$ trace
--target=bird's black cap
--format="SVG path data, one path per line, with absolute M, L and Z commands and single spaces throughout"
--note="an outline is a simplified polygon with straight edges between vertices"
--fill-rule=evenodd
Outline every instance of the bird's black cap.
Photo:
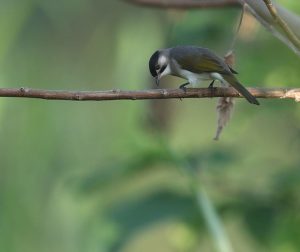
M 158 61 L 159 55 L 159 51 L 157 51 L 150 57 L 149 64 L 149 68 L 150 72 L 153 77 L 157 77 L 157 73 L 155 67 Z

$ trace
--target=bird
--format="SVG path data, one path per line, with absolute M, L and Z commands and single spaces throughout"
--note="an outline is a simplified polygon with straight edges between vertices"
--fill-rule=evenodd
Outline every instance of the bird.
M 157 86 L 159 86 L 160 79 L 165 76 L 170 75 L 180 77 L 188 81 L 189 82 L 183 84 L 178 87 L 186 92 L 186 86 L 190 84 L 194 87 L 202 80 L 211 80 L 209 88 L 213 87 L 215 80 L 218 80 L 223 86 L 227 83 L 237 90 L 240 94 L 246 98 L 249 103 L 259 105 L 259 103 L 255 97 L 239 82 L 235 76 L 238 73 L 228 65 L 224 60 L 224 59 L 218 56 L 212 51 L 210 49 L 196 46 L 178 46 L 159 50 L 158 50 L 153 53 L 149 60 L 149 68 L 151 75 L 155 78 Z

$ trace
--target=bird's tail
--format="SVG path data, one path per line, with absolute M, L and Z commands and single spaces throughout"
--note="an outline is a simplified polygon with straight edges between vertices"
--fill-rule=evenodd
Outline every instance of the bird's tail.
M 226 74 L 222 75 L 225 80 L 233 87 L 242 95 L 247 99 L 249 103 L 259 105 L 259 103 L 255 97 L 236 79 L 234 75 L 227 74 L 225 75 Z

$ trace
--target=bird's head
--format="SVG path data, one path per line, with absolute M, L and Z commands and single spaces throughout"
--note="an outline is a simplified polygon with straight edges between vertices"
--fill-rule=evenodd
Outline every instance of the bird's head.
M 170 74 L 169 59 L 168 50 L 158 50 L 160 51 L 156 51 L 150 58 L 149 63 L 149 68 L 151 75 L 155 78 L 157 86 L 159 85 L 159 82 L 162 77 L 166 75 Z

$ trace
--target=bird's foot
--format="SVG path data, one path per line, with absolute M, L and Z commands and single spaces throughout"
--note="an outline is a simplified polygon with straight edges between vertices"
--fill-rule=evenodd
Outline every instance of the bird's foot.
M 188 83 L 185 83 L 179 86 L 179 88 L 185 92 L 185 94 L 187 90 L 186 86 L 189 85 L 189 81 Z

